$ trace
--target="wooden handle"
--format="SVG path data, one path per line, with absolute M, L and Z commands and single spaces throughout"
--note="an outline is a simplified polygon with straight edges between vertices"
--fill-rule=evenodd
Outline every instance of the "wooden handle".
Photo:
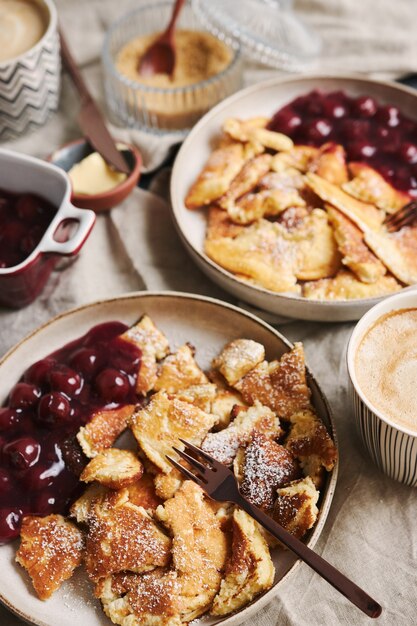
M 319 555 L 309 548 L 302 542 L 289 533 L 269 516 L 240 496 L 238 505 L 257 521 L 276 538 L 305 562 L 322 577 L 367 615 L 373 618 L 378 617 L 382 611 L 382 607 L 364 591 Z
M 61 28 L 59 28 L 59 32 L 61 48 L 61 53 L 64 64 L 70 74 L 83 102 L 89 100 L 93 100 L 90 93 L 79 69 L 71 53 Z
M 185 0 L 176 0 L 171 19 L 167 27 L 165 32 L 165 36 L 172 38 L 175 28 L 176 23 L 183 6 L 185 2 Z

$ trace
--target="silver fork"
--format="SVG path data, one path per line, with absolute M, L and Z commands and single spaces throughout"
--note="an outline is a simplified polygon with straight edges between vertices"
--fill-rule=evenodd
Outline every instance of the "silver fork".
M 194 473 L 169 456 L 167 458 L 184 476 L 198 484 L 213 499 L 221 502 L 228 501 L 238 505 L 258 522 L 270 533 L 305 562 L 323 578 L 368 616 L 374 618 L 379 617 L 383 608 L 363 590 L 324 559 L 287 531 L 270 517 L 243 497 L 239 490 L 235 476 L 231 471 L 204 451 L 190 443 L 180 439 L 185 447 L 185 452 L 175 447 L 172 449 L 196 471 Z M 205 461 L 197 460 L 196 456 Z

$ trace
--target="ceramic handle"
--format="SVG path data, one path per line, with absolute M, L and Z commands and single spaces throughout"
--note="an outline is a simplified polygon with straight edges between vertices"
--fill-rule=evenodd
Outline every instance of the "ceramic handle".
M 61 207 L 43 236 L 39 251 L 43 253 L 57 253 L 63 255 L 76 255 L 89 235 L 96 219 L 95 213 L 88 209 L 78 209 L 68 202 L 61 206 Z M 65 242 L 59 242 L 54 239 L 54 235 L 59 225 L 65 220 L 76 220 L 78 223 L 75 233 Z

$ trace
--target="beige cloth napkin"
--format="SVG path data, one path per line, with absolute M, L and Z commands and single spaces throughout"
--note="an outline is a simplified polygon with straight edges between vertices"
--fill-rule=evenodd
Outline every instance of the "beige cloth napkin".
M 361 585 L 385 606 L 380 626 L 413 626 L 416 623 L 416 590 L 417 586 L 416 491 L 387 479 L 369 461 L 357 437 L 347 395 L 344 350 L 352 325 L 289 322 L 282 329 L 289 340 L 300 340 L 305 344 L 308 363 L 331 403 L 338 433 L 341 460 L 338 484 L 329 516 L 316 550 Z M 0 310 L 0 355 L 33 329 L 54 315 L 80 304 L 138 289 L 173 289 L 201 293 L 230 301 L 232 298 L 206 279 L 187 256 L 172 225 L 167 202 L 169 172 L 163 170 L 154 181 L 149 192 L 138 189 L 125 202 L 106 216 L 100 216 L 86 246 L 75 263 L 71 264 L 64 271 L 54 272 L 42 297 L 22 311 Z M 381 76 L 393 76 L 417 69 L 417 13 L 415 0 L 296 0 L 306 22 L 315 27 L 324 41 L 320 70 L 374 72 Z M 274 601 L 246 623 L 254 626 L 365 626 L 370 621 L 303 564 L 280 588 Z M 101 70 L 98 60 L 104 34 L 110 23 L 141 0 L 60 0 L 58 4 L 61 20 L 77 59 L 95 94 L 103 105 Z M 63 143 L 80 135 L 75 121 L 77 101 L 67 77 L 64 77 L 60 111 L 43 128 L 12 143 L 6 147 L 43 157 Z M 113 132 L 125 139 L 125 132 L 135 139 L 146 156 L 146 166 L 151 170 L 165 156 L 169 143 L 128 131 Z M 276 72 L 247 64 L 245 81 L 248 85 Z M 23 626 L 22 622 L 0 606 L 0 626 Z

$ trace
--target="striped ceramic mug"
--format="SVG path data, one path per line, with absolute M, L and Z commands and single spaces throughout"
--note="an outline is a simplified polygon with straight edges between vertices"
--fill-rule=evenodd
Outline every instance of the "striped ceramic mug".
M 347 352 L 347 363 L 350 382 L 350 389 L 356 423 L 361 437 L 373 460 L 380 469 L 392 478 L 408 485 L 417 486 L 417 431 L 394 422 L 374 407 L 364 394 L 358 383 L 355 368 L 355 356 L 361 341 L 369 329 L 384 315 L 399 310 L 412 308 L 417 309 L 417 288 L 413 287 L 384 300 L 372 308 L 363 316 L 354 329 L 349 341 Z M 378 363 L 374 363 L 372 367 L 378 367 Z
M 16 57 L 0 62 L 0 141 L 13 138 L 46 121 L 52 111 L 56 110 L 58 106 L 60 82 L 60 71 L 61 67 L 57 12 L 52 0 L 32 0 L 46 16 L 46 29 L 40 40 L 30 49 Z

